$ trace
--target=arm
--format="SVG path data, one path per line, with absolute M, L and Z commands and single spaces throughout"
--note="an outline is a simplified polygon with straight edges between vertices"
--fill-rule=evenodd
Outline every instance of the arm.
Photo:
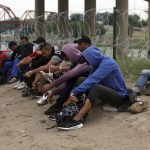
M 46 72 L 50 69 L 48 69 L 50 65 L 57 65 L 56 61 L 52 61 L 54 60 L 51 61 L 46 65 L 40 67 L 36 69 L 32 70 L 32 74 L 35 74 L 40 72 L 41 71 L 46 71 Z
M 25 76 L 28 77 L 29 77 L 33 74 L 40 73 L 38 72 L 43 71 L 48 72 L 49 71 L 49 67 L 52 65 L 55 65 L 53 66 L 57 65 L 58 65 L 58 64 L 61 59 L 57 58 L 59 57 L 53 56 L 48 64 L 40 67 L 36 69 L 32 70 L 28 72 L 26 72 Z
M 49 89 L 54 88 L 52 87 L 57 87 L 63 83 L 68 81 L 73 78 L 81 75 L 89 70 L 89 66 L 85 63 L 83 64 L 79 64 L 74 68 L 71 70 L 67 72 L 59 78 L 54 81 L 49 85 Z
M 63 61 L 60 65 L 54 66 L 55 65 L 50 65 L 50 70 L 52 73 L 56 72 L 60 72 L 58 73 L 69 71 L 71 69 L 71 65 L 70 67 L 66 62 Z
M 20 65 L 27 64 L 31 63 L 32 59 L 29 55 L 28 57 L 23 58 L 18 64 L 17 66 L 19 67 Z
M 94 73 L 90 75 L 89 76 L 86 80 L 77 87 L 71 92 L 73 95 L 76 95 L 80 93 L 85 92 L 89 90 L 93 84 L 97 84 L 102 82 L 105 78 L 109 76 L 113 70 L 113 68 L 111 68 L 111 64 L 106 64 L 104 63 L 105 64 L 102 63 Z M 107 65 L 107 68 L 106 66 Z
M 64 91 L 65 89 L 65 84 L 63 84 L 61 85 L 52 91 L 53 96 L 54 95 L 58 95 Z
M 84 64 L 80 64 L 76 66 L 76 67 L 71 70 L 67 72 L 59 78 L 54 81 L 51 83 L 45 86 L 43 86 L 42 90 L 45 91 L 46 91 L 55 87 L 57 87 L 61 85 L 62 83 L 66 82 L 75 77 L 77 77 L 81 75 L 89 70 L 89 66 L 85 63 Z

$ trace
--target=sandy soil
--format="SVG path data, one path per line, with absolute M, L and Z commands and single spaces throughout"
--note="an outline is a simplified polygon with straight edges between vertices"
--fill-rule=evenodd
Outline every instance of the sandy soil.
M 100 106 L 97 106 L 90 114 L 88 118 L 84 127 L 78 130 L 70 131 L 67 132 L 61 131 L 56 128 L 50 130 L 46 130 L 47 127 L 50 127 L 56 123 L 51 121 L 43 113 L 48 107 L 48 105 L 43 107 L 37 107 L 35 99 L 31 98 L 21 98 L 21 92 L 12 89 L 13 85 L 6 85 L 0 87 L 0 150 L 64 150 L 150 150 L 150 110 L 140 114 L 134 115 L 127 113 L 108 112 L 104 112 Z M 142 98 L 150 101 L 150 97 L 142 97 Z

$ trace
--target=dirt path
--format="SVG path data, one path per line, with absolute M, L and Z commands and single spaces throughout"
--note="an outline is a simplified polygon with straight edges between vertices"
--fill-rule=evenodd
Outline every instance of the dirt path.
M 84 127 L 78 130 L 71 131 L 67 132 L 60 131 L 56 128 L 50 130 L 46 130 L 46 128 L 51 126 L 56 123 L 51 121 L 42 113 L 48 108 L 48 105 L 43 107 L 38 107 L 35 102 L 35 99 L 29 98 L 22 98 L 20 92 L 12 89 L 13 85 L 0 86 L 0 150 L 150 150 L 150 110 L 140 114 L 133 115 L 126 113 L 116 113 L 104 112 L 99 106 L 91 112 Z M 143 97 L 143 99 L 147 99 L 150 103 L 150 97 Z

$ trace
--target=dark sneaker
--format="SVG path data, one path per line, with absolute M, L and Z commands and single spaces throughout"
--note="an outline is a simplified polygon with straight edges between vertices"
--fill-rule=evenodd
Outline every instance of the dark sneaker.
M 32 91 L 31 90 L 27 90 L 29 91 L 26 91 L 26 93 L 24 93 L 23 92 L 22 97 L 28 97 L 32 95 Z
M 30 88 L 26 87 L 26 88 L 22 90 L 22 94 L 26 93 Z
M 80 121 L 70 120 L 72 121 L 68 121 L 61 123 L 61 124 L 58 128 L 62 130 L 67 130 L 65 131 L 69 130 L 78 129 L 83 127 L 83 123 Z
M 55 121 L 56 121 L 56 114 L 51 114 L 49 117 L 50 120 Z
M 56 114 L 60 112 L 62 110 L 55 104 L 53 105 L 49 108 L 49 109 L 44 112 L 46 116 L 47 115 Z
M 7 83 L 7 79 L 3 78 L 1 78 L 0 81 L 0 85 L 3 85 Z

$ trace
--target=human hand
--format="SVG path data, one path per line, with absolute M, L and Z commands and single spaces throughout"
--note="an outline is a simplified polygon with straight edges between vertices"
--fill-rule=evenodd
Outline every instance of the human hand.
M 70 103 L 74 103 L 78 102 L 78 100 L 76 96 L 72 95 L 70 95 L 69 100 Z

